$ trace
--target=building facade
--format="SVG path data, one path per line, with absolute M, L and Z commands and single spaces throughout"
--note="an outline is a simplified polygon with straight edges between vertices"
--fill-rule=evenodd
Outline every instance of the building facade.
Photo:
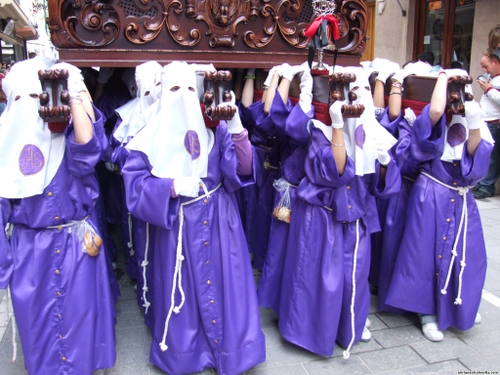
M 25 0 L 25 4 L 21 4 L 21 0 L 0 0 L 0 39 L 1 43 L 0 54 L 1 63 L 10 64 L 17 61 L 26 59 L 28 55 L 27 41 L 38 39 L 38 33 L 33 21 L 31 9 L 33 4 L 29 3 L 31 8 L 24 6 L 29 2 Z
M 419 53 L 430 50 L 435 56 L 435 64 L 439 64 L 444 68 L 461 67 L 469 71 L 471 76 L 476 77 L 482 73 L 480 62 L 482 55 L 486 52 L 489 32 L 496 24 L 500 24 L 500 0 L 375 0 L 369 2 L 369 8 L 374 14 L 372 18 L 374 31 L 370 41 L 373 45 L 373 56 L 378 57 L 383 57 L 397 62 L 401 65 L 408 61 L 416 59 Z M 482 92 L 475 82 L 473 88 L 475 96 L 479 98 Z

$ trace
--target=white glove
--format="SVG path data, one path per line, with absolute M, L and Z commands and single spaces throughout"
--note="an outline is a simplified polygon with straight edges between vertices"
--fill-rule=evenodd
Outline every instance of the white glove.
M 396 71 L 392 78 L 393 81 L 397 81 L 402 84 L 404 81 L 404 80 L 408 75 L 413 74 L 410 69 L 401 69 L 397 71 Z
M 232 101 L 221 104 L 221 106 L 231 106 L 235 108 L 236 110 L 233 116 L 230 120 L 227 121 L 228 127 L 228 133 L 233 134 L 242 134 L 240 133 L 244 130 L 239 113 L 238 108 L 235 103 L 235 95 L 233 91 L 231 91 L 231 100 Z
M 174 183 L 174 189 L 175 193 L 179 196 L 180 195 L 188 197 L 198 197 L 198 192 L 200 188 L 200 177 L 181 177 L 175 179 L 173 183 Z
M 466 70 L 460 69 L 446 69 L 441 71 L 446 74 L 446 75 L 448 79 L 452 77 L 453 76 L 469 76 L 469 75 Z
M 291 67 L 288 63 L 284 63 L 276 67 L 276 71 L 279 75 L 281 77 L 283 76 L 284 72 L 291 68 Z M 291 72 L 290 73 L 291 75 Z
M 249 76 L 255 76 L 256 69 L 254 68 L 250 68 L 249 70 L 248 68 L 246 75 Z
M 114 70 L 114 68 L 100 68 L 97 80 L 97 82 L 102 83 L 107 83 L 109 79 L 113 74 Z
M 415 120 L 416 120 L 416 116 L 414 112 L 411 108 L 407 107 L 409 108 L 405 108 L 404 113 L 404 119 L 406 120 L 410 127 L 412 127 Z
M 200 72 L 211 71 L 216 70 L 213 64 L 192 64 L 190 65 L 194 68 L 195 72 Z
M 74 77 L 69 76 L 68 83 L 68 89 L 70 92 L 80 92 L 87 91 L 87 88 L 84 82 L 84 80 L 80 73 L 78 76 Z
M 80 69 L 73 65 L 65 62 L 61 62 L 52 66 L 51 69 L 64 69 L 68 71 L 67 88 L 68 92 L 70 96 L 70 103 L 76 100 L 81 100 L 79 93 L 83 91 L 88 91 L 84 83 L 83 77 Z
M 381 80 L 385 84 L 388 78 L 391 74 L 400 71 L 399 64 L 389 61 L 379 70 L 376 80 Z
M 345 103 L 345 101 L 340 101 L 338 100 L 332 104 L 329 109 L 329 113 L 332 121 L 332 125 L 331 126 L 336 129 L 340 129 L 343 128 L 344 124 L 344 120 L 342 114 L 342 107 Z
M 381 142 L 376 142 L 375 147 L 377 155 L 378 162 L 382 165 L 388 165 L 391 159 L 387 149 L 384 146 Z
M 264 85 L 265 87 L 269 87 L 270 85 L 275 72 L 279 71 L 278 70 L 278 66 L 274 66 L 276 67 L 272 67 L 267 76 L 265 82 L 264 80 Z
M 283 66 L 281 73 L 281 76 L 291 82 L 300 67 L 301 66 L 290 66 L 290 65 L 285 63 Z
M 372 69 L 371 66 L 372 62 L 370 61 L 363 61 L 361 63 L 360 61 L 360 65 L 364 68 L 363 69 L 367 70 L 365 69 Z
M 310 72 L 310 68 L 303 71 L 303 72 L 300 84 L 299 104 L 303 112 L 307 113 L 311 110 L 312 106 L 312 97 L 313 79 Z
M 469 130 L 479 129 L 483 122 L 484 113 L 483 110 L 480 106 L 476 101 L 472 100 L 473 101 L 466 101 L 464 105 L 465 109 L 465 117 L 467 122 L 467 126 Z
M 410 63 L 405 66 L 405 69 L 409 70 L 411 75 L 412 74 L 423 76 L 427 76 L 431 75 L 431 71 L 432 67 L 431 65 L 425 62 L 421 61 L 415 61 L 417 62 Z
M 310 68 L 307 61 L 300 65 L 292 66 L 293 70 L 294 68 L 294 73 L 295 75 L 301 72 L 310 71 Z

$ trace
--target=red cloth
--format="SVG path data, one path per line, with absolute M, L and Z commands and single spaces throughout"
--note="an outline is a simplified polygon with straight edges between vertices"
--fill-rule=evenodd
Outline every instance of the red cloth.
M 306 35 L 310 41 L 316 33 L 323 20 L 327 20 L 332 27 L 329 28 L 330 34 L 330 40 L 336 40 L 340 38 L 340 34 L 339 30 L 338 21 L 333 15 L 328 15 L 324 16 L 320 16 L 313 21 L 309 26 L 304 33 L 305 37 Z
M 408 107 L 412 109 L 417 117 L 420 115 L 424 107 L 428 104 L 430 104 L 428 102 L 412 100 L 407 99 L 403 99 L 401 108 L 408 108 Z M 388 106 L 389 97 L 385 95 L 385 105 Z

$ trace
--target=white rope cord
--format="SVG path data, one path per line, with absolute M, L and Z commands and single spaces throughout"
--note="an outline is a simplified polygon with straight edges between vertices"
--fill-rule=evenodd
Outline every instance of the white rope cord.
M 211 194 L 217 190 L 222 185 L 222 181 L 213 189 L 209 193 L 204 183 L 200 179 L 200 186 L 204 189 L 204 194 L 196 198 L 181 204 L 179 210 L 179 226 L 177 244 L 176 259 L 171 296 L 171 305 L 165 321 L 165 325 L 162 340 L 159 344 L 162 351 L 166 351 L 168 347 L 166 344 L 166 339 L 168 332 L 168 325 L 173 312 L 178 315 L 185 302 L 185 295 L 182 286 L 182 275 L 181 270 L 184 257 L 182 253 L 182 237 L 184 221 L 184 206 L 185 206 L 198 201 L 204 198 L 209 198 Z M 179 305 L 175 307 L 175 293 L 178 288 L 181 295 L 181 301 Z
M 467 186 L 461 187 L 456 187 L 448 185 L 425 172 L 421 170 L 421 174 L 433 181 L 451 190 L 457 191 L 462 198 L 462 211 L 458 229 L 451 252 L 452 256 L 450 262 L 444 287 L 441 290 L 441 294 L 446 295 L 455 259 L 458 255 L 456 251 L 460 237 L 463 231 L 462 261 L 460 261 L 459 284 L 457 295 L 454 303 L 458 306 L 462 304 L 461 294 L 463 273 L 466 265 L 465 261 L 466 251 L 466 238 L 468 223 L 467 193 L 471 187 Z
M 130 256 L 134 256 L 135 254 L 135 252 L 133 248 L 133 239 L 132 230 L 133 232 L 132 216 L 130 212 L 128 212 L 128 225 L 129 237 L 129 241 L 127 244 L 128 249 L 129 247 L 129 252 Z
M 143 270 L 142 274 L 143 278 L 142 297 L 143 301 L 143 307 L 145 307 L 145 314 L 148 314 L 148 310 L 151 303 L 148 301 L 147 296 L 148 288 L 146 272 L 147 274 L 147 267 L 149 263 L 148 260 L 150 233 L 149 232 L 149 223 L 146 223 L 146 240 L 145 247 L 144 258 L 141 264 Z
M 352 283 L 352 288 L 350 309 L 351 319 L 351 324 L 352 336 L 349 344 L 347 348 L 343 353 L 343 358 L 347 360 L 350 356 L 350 351 L 354 343 L 355 337 L 355 315 L 354 308 L 356 292 L 356 279 L 357 255 L 359 247 L 359 218 L 356 221 L 356 239 L 353 257 Z
M 12 342 L 13 352 L 12 363 L 16 363 L 15 362 L 17 358 L 17 341 L 16 337 L 17 333 L 17 329 L 16 318 L 13 309 L 11 311 L 10 306 L 11 300 L 11 295 L 10 284 L 7 289 L 6 300 L 6 304 L 7 314 L 9 317 L 11 322 L 12 332 Z
M 462 304 L 461 293 L 462 289 L 463 275 L 466 264 L 465 262 L 466 258 L 466 248 L 465 243 L 466 245 L 467 230 L 465 229 L 463 235 L 463 250 L 462 259 L 460 263 L 461 267 L 459 275 L 459 285 L 458 289 L 457 296 L 454 303 L 457 305 L 461 305 Z M 468 226 L 468 220 L 467 207 L 465 203 L 465 195 L 464 198 L 464 202 L 465 208 L 462 209 L 466 211 L 465 218 L 465 228 L 467 228 Z

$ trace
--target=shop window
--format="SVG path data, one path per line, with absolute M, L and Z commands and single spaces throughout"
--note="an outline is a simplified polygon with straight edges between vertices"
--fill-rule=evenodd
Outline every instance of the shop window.
M 434 65 L 441 66 L 444 68 L 462 68 L 469 71 L 470 66 L 473 24 L 474 20 L 475 0 L 424 0 L 417 3 L 415 26 L 416 43 L 414 49 L 414 59 L 423 52 L 431 52 L 435 55 Z

